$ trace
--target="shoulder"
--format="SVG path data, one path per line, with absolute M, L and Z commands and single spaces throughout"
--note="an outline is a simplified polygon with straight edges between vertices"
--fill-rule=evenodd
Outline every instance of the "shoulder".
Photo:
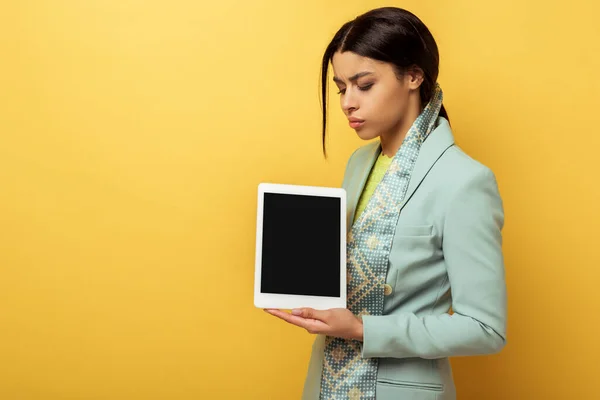
M 435 180 L 438 191 L 437 192 L 440 197 L 446 205 L 444 208 L 448 208 L 451 203 L 455 205 L 458 203 L 465 205 L 477 203 L 483 201 L 500 209 L 502 208 L 502 202 L 496 176 L 490 167 L 472 157 L 457 145 L 452 145 L 438 161 L 431 172 L 432 176 Z
M 430 174 L 439 179 L 435 182 L 444 187 L 444 182 L 450 182 L 452 187 L 456 186 L 482 176 L 494 177 L 493 173 L 489 167 L 465 152 L 462 148 L 455 143 L 453 132 L 448 121 L 444 118 L 440 117 L 436 128 L 431 137 L 424 142 L 426 147 L 431 140 L 429 146 L 437 147 L 444 150 L 431 169 Z
M 474 180 L 483 179 L 490 179 L 495 180 L 495 175 L 491 168 L 469 155 L 456 144 L 449 148 L 437 162 L 432 172 L 445 180 L 453 183 L 453 186 L 464 184 Z

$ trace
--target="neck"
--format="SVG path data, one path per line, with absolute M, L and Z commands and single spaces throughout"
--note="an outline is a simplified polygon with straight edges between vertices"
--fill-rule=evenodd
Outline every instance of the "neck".
M 420 99 L 417 95 L 416 98 L 412 98 L 403 117 L 398 123 L 389 133 L 380 135 L 380 139 L 382 151 L 383 154 L 389 157 L 393 157 L 401 146 L 409 130 L 421 112 Z

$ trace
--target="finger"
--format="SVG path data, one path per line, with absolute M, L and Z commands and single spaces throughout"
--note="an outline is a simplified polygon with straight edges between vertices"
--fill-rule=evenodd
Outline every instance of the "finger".
M 315 319 L 304 318 L 300 316 L 296 316 L 286 312 L 276 310 L 272 314 L 284 320 L 289 323 L 299 327 L 303 328 L 312 334 L 329 333 L 329 326 L 325 323 L 319 320 Z
M 299 327 L 303 328 L 312 334 L 327 334 L 330 328 L 327 324 L 321 321 L 314 319 L 309 319 L 298 316 L 295 316 L 283 311 L 272 309 L 265 309 L 265 311 L 289 323 Z
M 301 308 L 299 309 L 293 309 L 292 314 L 308 319 L 312 319 L 321 321 L 326 322 L 328 314 L 327 311 L 320 310 L 316 310 L 312 308 Z
M 325 323 L 321 321 L 314 319 L 305 319 L 306 323 L 305 324 L 305 328 L 309 333 L 314 334 L 328 334 L 330 331 L 330 327 Z
M 266 309 L 265 311 L 289 323 L 306 329 L 309 322 L 305 319 L 280 310 L 270 309 Z

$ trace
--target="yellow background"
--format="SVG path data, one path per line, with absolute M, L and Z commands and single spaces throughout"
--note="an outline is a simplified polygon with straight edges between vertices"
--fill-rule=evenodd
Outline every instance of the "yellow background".
M 307 333 L 283 323 L 252 307 L 256 188 L 260 181 L 339 186 L 347 157 L 361 143 L 346 125 L 333 96 L 330 159 L 320 156 L 318 82 L 320 57 L 327 42 L 342 23 L 367 9 L 394 2 L 347 0 L 275 1 L 110 0 L 2 1 L 0 13 L 0 399 L 16 400 L 258 399 L 293 399 L 299 397 L 312 339 Z M 460 399 L 592 399 L 597 393 L 600 315 L 598 238 L 599 214 L 598 132 L 600 49 L 599 6 L 593 1 L 550 2 L 538 0 L 487 2 L 456 0 L 395 2 L 418 14 L 432 30 L 442 51 L 441 82 L 458 144 L 497 173 L 506 209 L 505 249 L 509 295 L 509 343 L 501 355 L 453 360 Z

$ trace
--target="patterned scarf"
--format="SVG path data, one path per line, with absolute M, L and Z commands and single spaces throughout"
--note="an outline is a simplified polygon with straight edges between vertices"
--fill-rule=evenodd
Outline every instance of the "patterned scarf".
M 441 88 L 437 83 L 432 98 L 410 128 L 400 148 L 394 157 L 382 180 L 376 188 L 364 211 L 354 223 L 349 233 L 347 242 L 348 309 L 358 316 L 367 315 L 383 315 L 384 286 L 387 273 L 389 256 L 401 206 L 409 184 L 410 178 L 422 144 L 435 126 L 442 105 L 443 95 Z M 378 367 L 378 358 L 363 359 L 361 354 L 362 342 L 327 336 L 325 344 L 323 372 L 322 374 L 320 400 L 358 400 L 375 399 L 376 380 Z

